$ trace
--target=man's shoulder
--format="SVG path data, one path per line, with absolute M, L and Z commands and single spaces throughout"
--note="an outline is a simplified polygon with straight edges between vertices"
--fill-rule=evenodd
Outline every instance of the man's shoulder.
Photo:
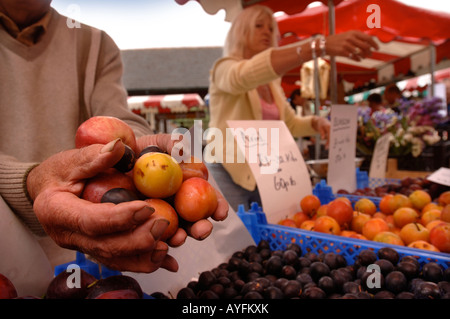
M 88 37 L 90 38 L 93 33 L 106 34 L 106 32 L 93 26 L 83 23 L 70 17 L 64 15 L 60 13 L 53 8 L 52 7 L 53 13 L 53 17 L 56 23 L 54 24 L 59 28 L 64 28 L 68 32 L 73 32 L 79 37 Z

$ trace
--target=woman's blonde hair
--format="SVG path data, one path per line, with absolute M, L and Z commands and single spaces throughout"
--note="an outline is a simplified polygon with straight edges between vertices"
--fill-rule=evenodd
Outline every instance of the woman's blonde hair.
M 254 5 L 246 8 L 242 11 L 239 14 L 233 21 L 226 38 L 223 53 L 224 56 L 231 56 L 243 58 L 244 52 L 244 48 L 248 45 L 250 34 L 254 31 L 257 19 L 264 15 L 269 16 L 272 20 L 273 35 L 272 42 L 272 47 L 278 46 L 278 38 L 279 32 L 277 23 L 273 16 L 273 11 L 268 7 L 261 5 Z

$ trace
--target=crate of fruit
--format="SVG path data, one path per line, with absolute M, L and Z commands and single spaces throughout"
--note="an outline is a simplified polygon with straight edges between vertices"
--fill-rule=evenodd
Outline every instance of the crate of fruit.
M 434 252 L 421 249 L 405 247 L 367 240 L 362 240 L 358 239 L 306 230 L 287 226 L 271 224 L 267 223 L 265 214 L 257 203 L 253 203 L 249 211 L 245 211 L 242 205 L 239 208 L 237 213 L 254 239 L 257 243 L 263 240 L 268 241 L 272 250 L 285 249 L 288 244 L 292 243 L 296 243 L 306 252 L 320 253 L 333 252 L 343 255 L 348 262 L 353 262 L 358 254 L 363 250 L 369 249 L 377 252 L 381 247 L 391 246 L 396 249 L 401 256 L 411 255 L 417 258 L 421 264 L 429 262 L 435 262 L 447 269 L 450 265 L 450 254 L 439 252 Z
M 408 196 L 416 190 L 423 190 L 431 196 L 432 200 L 437 201 L 440 195 L 446 192 L 450 191 L 449 187 L 420 179 L 419 184 L 413 180 L 407 179 L 393 179 L 367 178 L 366 182 L 358 183 L 358 189 L 351 193 L 344 190 L 338 190 L 334 193 L 331 186 L 328 185 L 325 180 L 322 180 L 313 187 L 313 194 L 318 196 L 326 203 L 338 197 L 347 197 L 353 204 L 362 198 L 368 198 L 378 206 L 383 196 L 387 194 L 402 194 Z
M 416 190 L 421 189 L 429 193 L 432 198 L 437 199 L 443 192 L 450 191 L 450 187 L 433 182 L 423 177 L 406 177 L 401 179 L 387 178 L 377 178 L 369 177 L 367 172 L 356 169 L 357 189 L 351 192 L 343 189 L 334 190 L 335 194 L 345 195 L 351 198 L 357 199 L 363 196 L 377 198 L 389 193 L 399 193 L 407 195 Z M 322 184 L 327 182 L 324 180 L 320 180 L 321 185 Z

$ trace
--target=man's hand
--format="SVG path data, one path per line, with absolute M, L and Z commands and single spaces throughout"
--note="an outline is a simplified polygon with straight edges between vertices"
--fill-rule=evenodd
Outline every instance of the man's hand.
M 188 235 L 198 240 L 202 240 L 209 236 L 212 231 L 213 227 L 212 223 L 208 219 L 203 219 L 194 223 L 186 223 L 181 227 L 178 230 L 168 241 L 168 245 L 175 247 L 182 245 Z M 138 138 L 137 141 L 138 152 L 140 152 L 146 147 L 150 145 L 155 145 L 170 155 L 172 151 L 180 142 L 180 140 L 172 139 L 172 135 L 168 134 L 157 134 L 155 135 L 149 135 Z M 211 218 L 216 221 L 224 220 L 228 215 L 229 206 L 227 202 L 220 192 L 216 190 L 219 204 L 215 212 Z
M 171 271 L 177 271 L 179 265 L 174 258 L 167 254 L 168 248 L 167 244 L 158 240 L 168 225 L 169 221 L 151 216 L 154 211 L 145 201 L 134 201 L 117 204 L 107 203 L 96 204 L 79 198 L 86 180 L 111 167 L 121 158 L 124 152 L 124 145 L 119 139 L 106 145 L 95 144 L 81 149 L 77 149 L 61 152 L 51 157 L 29 172 L 27 180 L 27 189 L 34 203 L 35 213 L 48 235 L 59 245 L 66 248 L 75 249 L 90 255 L 108 267 L 124 271 L 151 272 L 161 267 Z

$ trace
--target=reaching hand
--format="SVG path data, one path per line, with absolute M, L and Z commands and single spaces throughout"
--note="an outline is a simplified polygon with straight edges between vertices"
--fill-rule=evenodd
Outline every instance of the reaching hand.
M 330 55 L 347 57 L 356 61 L 358 61 L 371 55 L 373 50 L 378 50 L 378 45 L 371 36 L 365 33 L 360 31 L 353 30 L 333 35 L 326 37 L 326 53 Z
M 329 144 L 330 130 L 331 125 L 329 121 L 325 118 L 318 116 L 314 116 L 312 122 L 312 127 L 319 133 L 322 140 L 326 140 L 326 146 L 327 148 Z

